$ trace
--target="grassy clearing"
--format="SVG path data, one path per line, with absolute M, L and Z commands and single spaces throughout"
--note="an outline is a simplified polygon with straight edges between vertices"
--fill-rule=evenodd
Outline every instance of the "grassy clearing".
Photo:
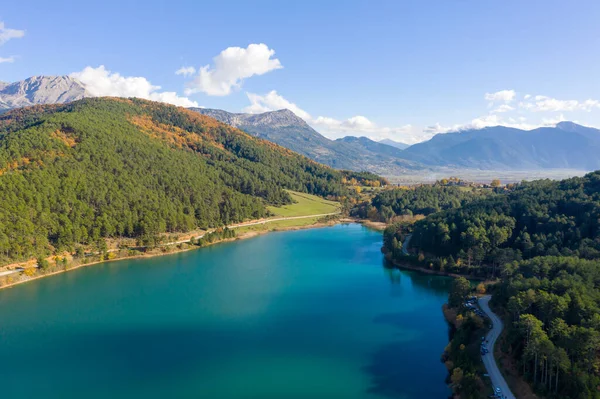
M 288 220 L 284 220 L 269 222 L 262 224 L 247 226 L 234 229 L 238 235 L 241 235 L 250 232 L 261 232 L 293 227 L 299 227 L 312 225 L 318 222 L 321 217 L 315 217 L 311 218 L 297 219 Z
M 340 208 L 340 204 L 334 201 L 330 201 L 313 195 L 289 191 L 290 194 L 296 202 L 292 204 L 279 207 L 268 207 L 268 210 L 277 217 L 285 217 L 304 216 L 337 212 Z M 300 222 L 301 220 L 296 221 Z

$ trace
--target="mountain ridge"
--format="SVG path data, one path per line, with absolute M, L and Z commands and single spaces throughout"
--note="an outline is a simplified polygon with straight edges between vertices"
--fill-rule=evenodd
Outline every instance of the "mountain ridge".
M 257 114 L 231 113 L 223 110 L 204 108 L 194 108 L 193 110 L 245 131 L 251 135 L 271 141 L 334 168 L 373 172 L 382 175 L 391 176 L 444 167 L 456 168 L 509 170 L 577 169 L 590 171 L 600 167 L 600 130 L 580 125 L 573 122 L 560 122 L 554 127 L 544 127 L 528 131 L 502 126 L 488 127 L 481 129 L 438 134 L 429 140 L 403 148 L 403 144 L 386 139 L 376 142 L 367 138 L 347 137 L 333 141 L 322 135 L 290 110 L 280 110 Z M 10 83 L 0 82 L 0 114 L 10 109 L 37 105 L 66 103 L 91 96 L 84 84 L 69 76 L 34 76 L 21 81 Z
M 386 139 L 388 138 L 377 141 L 380 143 L 395 147 L 399 149 L 403 150 L 409 147 L 410 145 L 405 143 L 396 141 L 391 139 Z
M 5 111 L 11 109 L 34 105 L 57 104 L 65 103 L 78 100 L 87 97 L 92 97 L 83 84 L 76 79 L 69 76 L 34 76 L 24 80 L 11 83 L 0 82 L 0 111 Z
M 554 127 L 542 127 L 530 130 L 524 130 L 503 126 L 496 126 L 435 135 L 432 139 L 411 146 L 403 151 L 404 158 L 432 166 L 451 166 L 467 168 L 519 170 L 559 168 L 593 170 L 600 168 L 600 130 L 579 125 L 573 122 L 563 122 Z
M 416 162 L 405 160 L 399 157 L 400 149 L 376 142 L 365 137 L 357 138 L 350 136 L 335 140 L 331 140 L 322 135 L 314 129 L 305 121 L 291 111 L 286 109 L 256 114 L 232 113 L 222 110 L 202 108 L 189 108 L 194 111 L 214 118 L 222 122 L 241 129 L 250 134 L 276 143 L 308 157 L 318 162 L 340 169 L 348 169 L 356 171 L 367 171 L 384 175 L 402 174 L 412 170 L 424 168 Z

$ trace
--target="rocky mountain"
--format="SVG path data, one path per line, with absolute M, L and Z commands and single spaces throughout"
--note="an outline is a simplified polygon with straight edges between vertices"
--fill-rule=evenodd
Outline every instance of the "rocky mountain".
M 394 147 L 395 147 L 402 150 L 407 148 L 411 145 L 400 142 L 399 142 L 389 139 L 383 139 L 378 142 L 384 144 Z
M 431 140 L 413 145 L 401 152 L 403 158 L 433 166 L 452 166 L 464 168 L 529 170 L 540 169 L 558 169 L 563 168 L 587 170 L 595 170 L 600 168 L 600 130 L 579 125 L 572 122 L 562 122 L 553 127 L 544 127 L 528 131 L 500 126 L 435 135 Z
M 431 140 L 404 148 L 405 144 L 387 140 L 376 142 L 364 137 L 347 137 L 336 140 L 326 138 L 289 110 L 284 110 L 255 114 L 232 113 L 220 110 L 198 108 L 193 110 L 216 119 L 258 137 L 271 141 L 317 161 L 335 168 L 359 171 L 363 170 L 387 176 L 399 175 L 410 171 L 443 167 L 500 170 L 573 169 L 592 170 L 600 168 L 600 130 L 583 126 L 570 122 L 563 122 L 554 127 L 546 127 L 527 131 L 500 126 L 435 135 Z M 82 83 L 70 76 L 36 76 L 13 83 L 0 82 L 0 113 L 10 109 L 43 104 L 65 103 L 91 96 Z
M 336 168 L 371 172 L 384 175 L 397 175 L 410 170 L 423 168 L 418 163 L 400 158 L 400 150 L 390 146 L 373 141 L 365 137 L 347 137 L 336 140 L 330 140 L 319 133 L 292 112 L 286 109 L 258 114 L 231 113 L 221 110 L 201 108 L 191 108 L 195 111 L 214 118 L 231 126 L 239 128 L 250 134 L 276 143 L 308 157 L 316 161 Z
M 65 103 L 81 99 L 85 97 L 90 97 L 83 84 L 77 80 L 68 76 L 35 76 L 24 80 L 12 83 L 0 82 L 0 112 L 10 109 L 34 105 L 47 104 Z

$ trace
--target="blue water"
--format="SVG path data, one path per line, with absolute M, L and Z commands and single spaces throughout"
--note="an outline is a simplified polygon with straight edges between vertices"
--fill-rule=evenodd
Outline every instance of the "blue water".
M 450 394 L 444 382 L 447 373 L 439 358 L 448 340 L 448 330 L 440 308 L 447 298 L 450 281 L 446 278 L 386 269 L 380 252 L 381 234 L 357 225 L 340 225 L 326 228 L 274 233 L 255 238 L 162 257 L 114 262 L 84 268 L 0 291 L 0 394 L 2 398 L 238 398 L 446 398 Z

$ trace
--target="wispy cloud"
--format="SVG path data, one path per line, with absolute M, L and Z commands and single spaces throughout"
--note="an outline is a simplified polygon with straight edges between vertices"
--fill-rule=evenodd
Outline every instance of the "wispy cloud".
M 529 96 L 530 97 L 525 96 L 523 101 L 519 103 L 519 107 L 526 110 L 536 112 L 557 112 L 580 111 L 585 111 L 589 112 L 594 109 L 600 109 L 600 101 L 592 99 L 588 99 L 583 101 L 573 100 L 560 100 L 546 96 L 540 95 L 533 96 L 535 97 Z
M 244 80 L 256 75 L 262 75 L 271 71 L 284 68 L 278 58 L 274 58 L 275 51 L 266 45 L 267 44 L 250 44 L 247 48 L 235 47 L 230 47 L 224 50 L 213 59 L 213 65 L 206 65 L 199 68 L 193 80 L 187 84 L 186 95 L 200 92 L 212 96 L 225 96 L 230 94 L 235 89 L 241 87 Z M 180 69 L 182 75 L 188 76 L 191 69 L 189 67 Z
M 0 46 L 4 45 L 7 42 L 12 39 L 16 39 L 21 38 L 25 35 L 25 31 L 16 29 L 7 28 L 4 22 L 0 20 Z M 4 57 L 0 56 L 0 63 L 12 63 L 16 60 L 17 56 L 12 56 Z
M 182 67 L 175 72 L 176 75 L 190 76 L 195 74 L 196 73 L 196 69 L 192 66 L 185 66 L 183 67 Z
M 9 28 L 6 27 L 4 22 L 0 20 L 0 45 L 2 45 L 12 39 L 22 38 L 25 34 L 24 30 L 13 29 Z
M 501 102 L 508 103 L 512 102 L 515 98 L 517 93 L 513 90 L 502 90 L 496 92 L 490 93 L 486 93 L 484 96 L 485 100 L 490 101 L 488 102 L 494 103 Z

